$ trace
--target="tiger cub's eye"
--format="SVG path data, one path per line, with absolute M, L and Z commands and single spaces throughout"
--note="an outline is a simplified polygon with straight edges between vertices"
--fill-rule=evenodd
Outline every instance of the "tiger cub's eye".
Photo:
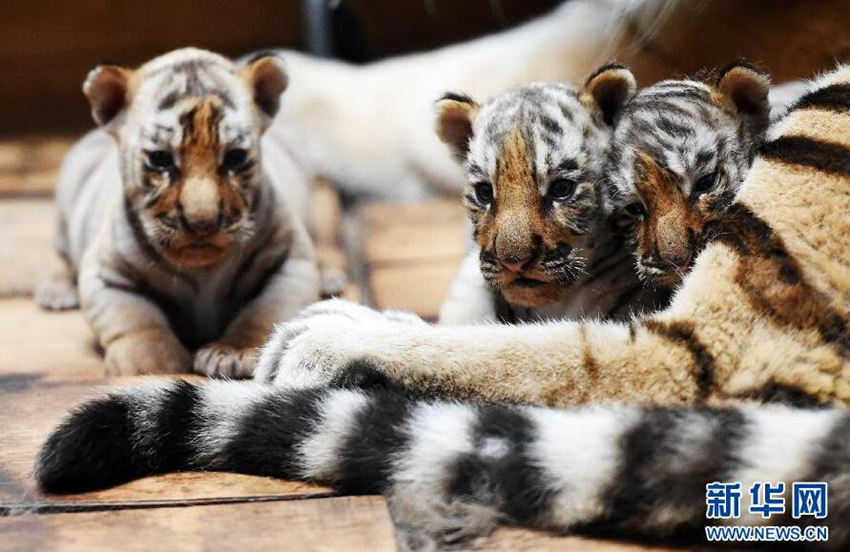
M 245 149 L 237 148 L 226 150 L 222 160 L 222 167 L 226 170 L 235 170 L 243 166 L 247 160 L 248 153 Z
M 641 219 L 646 216 L 646 212 L 642 202 L 636 201 L 627 205 L 624 209 L 624 211 L 629 217 L 637 219 Z
M 491 202 L 493 198 L 493 188 L 491 184 L 486 182 L 479 182 L 474 185 L 474 190 L 477 198 L 480 203 L 486 204 Z
M 719 179 L 719 171 L 713 171 L 711 173 L 704 175 L 695 182 L 692 192 L 692 196 L 696 197 L 712 190 L 716 185 Z
M 171 152 L 164 150 L 156 150 L 148 152 L 148 163 L 150 167 L 159 170 L 168 170 L 174 168 L 175 164 L 174 156 Z
M 576 184 L 574 181 L 566 179 L 558 179 L 551 182 L 548 189 L 548 195 L 556 199 L 564 199 L 570 197 L 575 190 Z

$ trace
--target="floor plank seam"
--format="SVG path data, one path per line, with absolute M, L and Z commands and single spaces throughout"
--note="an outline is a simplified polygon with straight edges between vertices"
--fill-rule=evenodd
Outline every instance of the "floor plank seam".
M 10 200 L 45 199 L 52 199 L 54 196 L 54 192 L 45 190 L 19 190 L 12 192 L 0 191 L 0 200 L 6 201 Z
M 131 502 L 115 501 L 68 503 L 30 503 L 0 504 L 0 517 L 10 517 L 30 515 L 78 513 L 166 508 L 180 508 L 185 507 L 274 502 L 334 498 L 345 496 L 333 491 L 287 495 L 264 495 L 199 499 L 186 499 L 135 501 Z

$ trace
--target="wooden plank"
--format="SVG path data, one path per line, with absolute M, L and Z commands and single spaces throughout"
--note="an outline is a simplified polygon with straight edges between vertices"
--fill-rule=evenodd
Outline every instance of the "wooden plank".
M 435 319 L 451 281 L 460 265 L 467 245 L 469 229 L 463 208 L 457 200 L 434 200 L 415 204 L 376 203 L 363 207 L 360 214 L 361 246 L 372 301 L 377 308 L 392 308 L 408 310 L 430 319 Z
M 361 221 L 364 260 L 371 266 L 422 260 L 462 259 L 467 243 L 469 231 L 464 210 L 458 200 L 434 200 L 415 204 L 376 203 L 362 208 Z
M 411 311 L 427 319 L 436 319 L 440 306 L 448 291 L 451 282 L 460 265 L 460 259 L 422 263 L 398 264 L 373 270 L 370 275 L 371 292 L 376 307 L 382 309 L 390 308 Z
M 330 488 L 269 478 L 223 473 L 180 473 L 142 479 L 107 490 L 74 495 L 46 496 L 38 492 L 31 474 L 36 454 L 49 433 L 73 407 L 85 400 L 120 385 L 132 385 L 152 381 L 152 377 L 133 377 L 78 383 L 57 382 L 34 375 L 0 376 L 0 400 L 4 406 L 0 414 L 0 482 L 0 508 L 38 508 L 72 505 L 77 508 L 88 508 L 123 505 L 135 503 L 182 503 L 186 502 L 274 496 L 285 497 L 329 494 Z M 185 376 L 199 381 L 199 377 Z
M 54 189 L 59 167 L 64 156 L 77 137 L 62 135 L 33 136 L 0 141 L 0 196 L 17 195 L 50 195 Z
M 102 360 L 95 346 L 94 336 L 80 311 L 50 312 L 42 310 L 31 299 L 19 298 L 0 300 L 0 348 L 6 353 L 0 356 L 0 377 L 13 376 L 27 376 L 47 380 L 101 380 L 103 373 Z
M 296 500 L 267 503 L 256 503 L 47 515 L 37 516 L 14 516 L 0 519 L 0 530 L 4 550 L 15 551 L 72 552 L 113 551 L 119 548 L 126 552 L 158 550 L 188 550 L 221 552 L 251 550 L 272 550 L 374 552 L 395 550 L 393 527 L 382 497 L 339 497 L 321 500 Z
M 44 271 L 52 251 L 55 226 L 55 210 L 51 199 L 41 199 L 27 198 L 25 199 L 0 199 L 0 297 L 14 295 L 30 295 Z

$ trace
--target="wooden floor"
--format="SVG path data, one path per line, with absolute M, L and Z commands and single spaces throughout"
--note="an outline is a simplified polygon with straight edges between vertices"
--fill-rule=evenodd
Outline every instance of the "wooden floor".
M 392 524 L 381 496 L 343 497 L 324 487 L 266 478 L 217 473 L 184 473 L 149 478 L 101 492 L 59 497 L 42 496 L 34 487 L 31 472 L 34 455 L 47 434 L 73 405 L 112 386 L 136 382 L 142 378 L 105 379 L 92 336 L 80 312 L 48 313 L 39 310 L 28 297 L 50 248 L 54 216 L 50 196 L 58 162 L 70 141 L 61 139 L 0 143 L 0 550 L 40 551 L 145 550 L 268 550 L 375 551 L 395 549 Z M 331 194 L 321 187 L 315 197 L 322 258 L 338 264 L 346 262 L 354 280 L 345 294 L 376 306 L 407 309 L 433 319 L 463 251 L 465 232 L 464 214 L 454 201 L 437 201 L 407 206 L 373 204 L 339 217 Z M 517 550 L 623 552 L 650 550 L 641 546 L 556 536 L 506 527 L 479 544 L 480 550 Z

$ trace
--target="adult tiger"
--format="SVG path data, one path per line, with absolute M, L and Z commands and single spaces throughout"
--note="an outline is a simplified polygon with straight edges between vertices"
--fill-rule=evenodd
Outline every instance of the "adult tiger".
M 276 113 L 288 79 L 280 57 L 262 54 L 242 68 L 212 52 L 187 47 L 154 59 L 135 70 L 115 65 L 100 65 L 90 72 L 83 87 L 95 120 L 102 128 L 86 135 L 69 153 L 62 168 L 56 193 L 59 211 L 56 266 L 34 295 L 38 303 L 49 309 L 82 307 L 104 350 L 108 374 L 194 371 L 210 375 L 251 376 L 256 351 L 275 322 L 287 319 L 319 297 L 319 282 L 311 244 L 302 220 L 306 213 L 308 180 L 286 152 L 261 139 Z M 189 348 L 199 347 L 193 361 Z

